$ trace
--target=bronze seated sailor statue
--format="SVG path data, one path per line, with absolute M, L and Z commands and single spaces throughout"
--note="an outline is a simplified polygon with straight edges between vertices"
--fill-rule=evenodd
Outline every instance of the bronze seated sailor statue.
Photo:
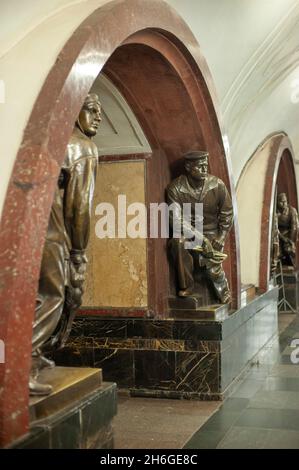
M 208 162 L 209 154 L 205 151 L 191 151 L 184 156 L 184 162 L 186 173 L 181 175 L 170 183 L 167 189 L 167 203 L 174 209 L 169 211 L 171 226 L 183 226 L 185 236 L 170 238 L 169 245 L 176 273 L 177 285 L 177 296 L 186 298 L 194 295 L 196 269 L 203 269 L 206 277 L 210 284 L 218 301 L 222 304 L 230 303 L 231 298 L 229 285 L 222 264 L 227 255 L 223 253 L 225 241 L 233 222 L 233 208 L 231 198 L 225 185 L 221 179 L 208 173 Z M 196 228 L 196 207 L 198 203 L 202 204 L 202 212 L 203 220 L 201 233 Z M 191 205 L 191 220 L 187 221 L 183 216 L 183 206 L 187 203 Z M 199 242 L 188 248 L 185 243 L 193 238 Z
M 298 237 L 299 224 L 297 211 L 293 206 L 289 205 L 287 197 L 285 193 L 280 193 L 277 198 L 277 212 L 278 226 L 280 249 L 280 258 L 283 265 L 290 266 L 294 268 L 296 267 L 296 244 Z

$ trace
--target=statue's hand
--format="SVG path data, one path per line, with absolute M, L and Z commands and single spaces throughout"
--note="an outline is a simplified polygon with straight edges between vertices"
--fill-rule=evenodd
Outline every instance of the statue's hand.
M 225 241 L 225 239 L 223 235 L 216 237 L 213 241 L 212 239 L 212 244 L 213 248 L 217 251 L 222 251 L 224 247 Z
M 203 251 L 203 255 L 209 258 L 211 258 L 214 256 L 214 252 L 213 247 L 211 243 L 208 239 L 209 238 L 203 237 L 202 247 Z
M 79 308 L 82 302 L 82 298 L 84 290 L 83 286 L 85 279 L 86 267 L 86 263 L 81 261 L 80 263 L 74 263 L 72 259 L 70 261 L 70 283 L 66 290 L 66 306 L 68 310 L 76 309 Z
M 72 286 L 81 288 L 83 285 L 85 279 L 86 267 L 86 263 L 84 262 L 78 263 L 74 263 L 71 259 L 70 266 L 70 281 Z
M 72 252 L 71 250 L 70 257 L 71 261 L 75 266 L 80 265 L 83 263 L 87 264 L 87 259 L 86 255 L 84 251 L 80 252 Z

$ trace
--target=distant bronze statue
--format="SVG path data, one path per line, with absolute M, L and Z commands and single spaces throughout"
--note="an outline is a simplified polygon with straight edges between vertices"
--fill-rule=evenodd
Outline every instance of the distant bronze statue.
M 206 275 L 213 287 L 217 298 L 224 304 L 230 302 L 230 291 L 228 283 L 222 264 L 226 256 L 223 252 L 225 241 L 233 222 L 233 210 L 231 198 L 225 185 L 222 180 L 215 176 L 208 174 L 208 152 L 198 151 L 192 151 L 184 156 L 186 175 L 180 176 L 170 183 L 167 189 L 167 203 L 176 205 L 180 210 L 171 212 L 170 222 L 174 227 L 174 222 L 185 227 L 187 233 L 193 231 L 197 240 L 202 240 L 201 244 L 190 249 L 185 248 L 186 237 L 172 238 L 169 243 L 177 274 L 179 297 L 189 297 L 195 294 L 194 289 L 194 261 L 196 257 L 199 262 L 199 266 L 204 269 Z M 195 203 L 203 203 L 203 233 L 196 233 L 196 218 Z M 184 203 L 191 203 L 191 228 L 182 217 Z
M 286 265 L 296 267 L 296 244 L 298 236 L 298 232 L 299 224 L 297 210 L 293 207 L 288 204 L 287 197 L 285 193 L 279 193 L 277 200 L 277 212 L 278 224 L 280 247 L 280 257 L 283 265 Z
M 91 212 L 94 191 L 98 157 L 98 151 L 96 145 L 90 140 L 96 133 L 101 120 L 101 107 L 98 96 L 90 93 L 86 98 L 77 120 L 70 140 L 67 147 L 67 151 L 58 182 L 51 211 L 42 260 L 36 309 L 33 325 L 32 366 L 29 385 L 31 395 L 46 395 L 52 392 L 52 386 L 38 382 L 38 372 L 45 367 L 54 367 L 55 363 L 44 356 L 44 351 L 59 347 L 65 344 L 71 328 L 73 318 L 77 309 L 81 304 L 87 259 L 85 253 L 89 237 Z
M 275 212 L 273 219 L 272 227 L 271 242 L 271 265 L 270 269 L 271 277 L 275 276 L 280 256 L 280 247 L 279 238 L 278 219 L 277 215 Z

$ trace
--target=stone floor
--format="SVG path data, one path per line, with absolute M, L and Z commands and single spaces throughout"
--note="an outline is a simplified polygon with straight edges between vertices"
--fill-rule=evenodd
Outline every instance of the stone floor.
M 240 382 L 231 396 L 224 402 L 206 402 L 179 400 L 132 398 L 120 395 L 118 413 L 114 420 L 115 440 L 115 449 L 169 449 L 190 448 L 194 449 L 263 448 L 267 449 L 288 448 L 299 448 L 299 364 L 293 365 L 290 359 L 292 339 L 299 339 L 299 318 L 293 314 L 281 314 L 279 318 L 279 338 L 274 338 L 261 352 L 258 359 L 251 366 L 247 374 Z
M 131 398 L 119 397 L 118 413 L 113 421 L 114 425 L 115 439 L 115 448 L 120 449 L 177 449 L 182 448 L 195 431 L 206 422 L 213 413 L 218 409 L 221 402 L 199 402 L 183 400 L 158 399 L 144 398 Z

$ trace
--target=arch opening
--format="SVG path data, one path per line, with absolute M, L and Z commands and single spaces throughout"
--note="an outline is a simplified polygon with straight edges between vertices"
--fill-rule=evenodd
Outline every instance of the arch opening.
M 239 211 L 241 258 L 241 281 L 246 284 L 252 283 L 262 292 L 266 292 L 269 288 L 270 275 L 271 253 L 272 223 L 276 191 L 286 193 L 291 204 L 296 208 L 298 207 L 297 196 L 297 189 L 294 162 L 294 157 L 291 143 L 287 135 L 281 132 L 277 132 L 266 138 L 259 146 L 256 151 L 247 163 L 238 181 L 237 196 Z M 250 230 L 253 225 L 255 230 Z
M 169 182 L 183 171 L 182 155 L 192 149 L 207 149 L 210 153 L 210 171 L 225 181 L 228 187 L 232 187 L 225 160 L 223 160 L 224 153 L 221 138 L 214 126 L 207 98 L 207 89 L 199 70 L 188 56 L 182 54 L 183 45 L 180 45 L 180 52 L 178 56 L 178 39 L 171 43 L 168 36 L 158 31 L 143 31 L 134 35 L 115 51 L 106 64 L 103 71 L 121 92 L 137 117 L 144 131 L 152 149 L 152 157 L 147 161 L 146 180 L 147 203 L 165 201 L 165 190 Z M 151 315 L 165 317 L 168 311 L 167 305 L 169 288 L 168 267 L 166 239 L 148 239 L 148 249 L 149 311 Z M 225 267 L 232 288 L 234 308 L 238 305 L 239 289 L 238 278 L 233 274 L 239 271 L 233 267 L 237 264 L 235 234 L 233 229 L 226 248 L 230 255 Z M 170 274 L 170 290 L 174 289 L 172 276 Z

